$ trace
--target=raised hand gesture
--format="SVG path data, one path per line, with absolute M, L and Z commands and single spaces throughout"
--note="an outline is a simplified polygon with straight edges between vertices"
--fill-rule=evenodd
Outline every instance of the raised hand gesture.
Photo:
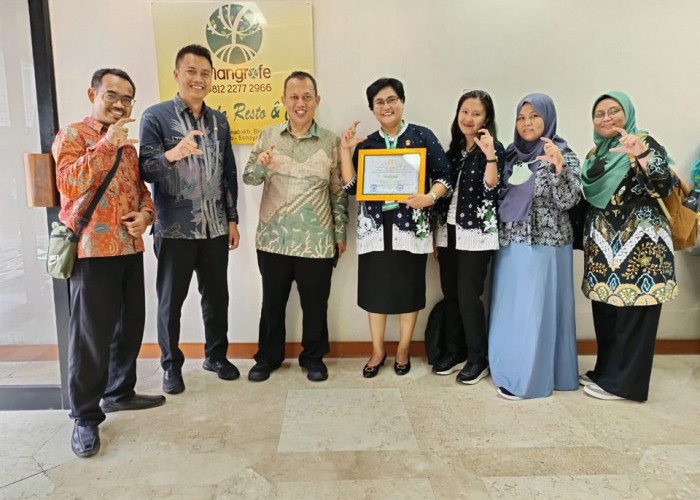
M 341 135 L 341 148 L 347 149 L 347 150 L 351 149 L 361 142 L 366 140 L 367 136 L 359 137 L 357 135 L 357 126 L 361 121 L 355 121 L 352 126 L 345 131 Z
M 259 154 L 257 159 L 257 163 L 262 166 L 266 168 L 272 168 L 276 167 L 279 163 L 273 160 L 273 153 L 276 145 L 271 145 L 267 150 Z
M 544 137 L 540 137 L 541 140 L 546 143 L 544 149 L 544 155 L 538 156 L 536 158 L 537 160 L 544 161 L 548 162 L 555 166 L 556 173 L 561 173 L 563 167 L 564 159 L 559 148 L 555 145 L 551 139 Z
M 176 146 L 165 153 L 166 159 L 171 163 L 175 162 L 188 157 L 194 154 L 198 155 L 202 155 L 203 151 L 198 148 L 195 137 L 204 135 L 202 131 L 197 130 L 193 130 L 188 133 L 188 135 L 179 142 Z
M 495 157 L 494 140 L 488 130 L 483 128 L 478 131 L 479 133 L 474 137 L 474 141 L 481 150 L 485 155 L 487 159 L 491 159 Z
M 137 139 L 129 139 L 128 134 L 129 132 L 125 125 L 130 122 L 134 122 L 135 120 L 131 118 L 122 118 L 110 125 L 106 134 L 105 139 L 117 148 L 127 145 L 133 145 L 139 142 Z
M 648 149 L 637 135 L 631 134 L 633 135 L 628 134 L 624 129 L 617 127 L 613 127 L 614 130 L 620 133 L 621 137 L 619 141 L 620 146 L 609 150 L 611 152 L 619 152 L 638 156 L 645 152 Z

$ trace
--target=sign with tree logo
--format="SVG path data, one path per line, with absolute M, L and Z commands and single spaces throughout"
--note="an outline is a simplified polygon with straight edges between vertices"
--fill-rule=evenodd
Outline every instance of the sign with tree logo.
M 311 1 L 219 2 L 158 2 L 152 4 L 160 96 L 162 100 L 172 99 L 179 89 L 173 75 L 175 55 L 181 47 L 195 43 L 207 47 L 211 52 L 214 63 L 211 91 L 205 100 L 207 105 L 224 113 L 227 117 L 231 126 L 232 142 L 236 144 L 253 144 L 262 129 L 271 124 L 284 122 L 286 118 L 281 101 L 284 80 L 292 71 L 299 70 L 313 73 L 313 39 Z

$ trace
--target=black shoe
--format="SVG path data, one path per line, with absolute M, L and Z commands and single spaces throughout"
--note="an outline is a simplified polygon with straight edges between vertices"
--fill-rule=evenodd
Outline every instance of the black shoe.
M 470 385 L 476 384 L 478 382 L 483 378 L 489 375 L 489 367 L 487 362 L 473 363 L 468 361 L 456 378 L 457 382 Z
M 237 379 L 240 375 L 239 369 L 226 359 L 217 359 L 205 358 L 202 367 L 208 371 L 216 372 L 219 378 L 225 380 L 232 380 Z
M 163 382 L 162 387 L 164 392 L 170 394 L 176 394 L 181 393 L 185 390 L 185 386 L 183 378 L 181 372 L 173 370 L 165 370 L 163 376 Z
M 394 370 L 397 375 L 402 376 L 408 374 L 411 368 L 410 355 L 406 364 L 401 364 L 396 361 L 395 360 L 394 366 Z
M 267 380 L 270 376 L 272 369 L 267 365 L 258 362 L 251 368 L 248 374 L 248 380 L 251 381 L 258 382 Z
M 327 380 L 328 376 L 327 368 L 323 361 L 308 361 L 303 363 L 300 362 L 300 366 L 308 370 L 307 377 L 308 380 L 316 382 Z
M 439 375 L 448 375 L 452 373 L 456 368 L 460 364 L 466 360 L 466 357 L 462 357 L 449 353 L 440 357 L 436 363 L 432 366 L 432 372 Z
M 502 397 L 509 400 L 521 400 L 524 399 L 515 395 L 505 388 L 503 387 L 499 387 L 497 393 Z
M 113 402 L 103 400 L 100 402 L 100 406 L 103 412 L 106 413 L 129 410 L 138 410 L 152 408 L 160 406 L 166 402 L 166 398 L 161 395 L 146 395 L 134 394 L 131 398 Z
M 97 425 L 80 426 L 75 422 L 71 440 L 71 446 L 74 454 L 81 458 L 86 458 L 97 454 L 100 448 L 100 439 Z
M 372 366 L 369 365 L 369 362 L 364 366 L 363 371 L 363 378 L 373 378 L 378 374 L 379 370 L 384 364 L 387 357 L 386 351 L 381 361 L 378 365 Z

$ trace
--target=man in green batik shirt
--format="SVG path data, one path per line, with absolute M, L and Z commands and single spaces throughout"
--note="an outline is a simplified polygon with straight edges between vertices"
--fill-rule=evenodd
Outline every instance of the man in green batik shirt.
M 262 278 L 263 297 L 256 362 L 247 376 L 252 381 L 264 381 L 285 359 L 285 311 L 292 283 L 296 281 L 303 313 L 302 352 L 299 357 L 299 364 L 308 370 L 307 378 L 312 381 L 326 380 L 328 376 L 322 357 L 329 352 L 329 338 L 327 324 L 327 305 L 334 262 L 346 250 L 347 196 L 341 187 L 339 145 L 337 134 L 318 126 L 313 117 L 320 100 L 315 79 L 307 72 L 295 71 L 285 79 L 283 101 L 289 120 L 281 125 L 272 125 L 263 130 L 252 151 L 243 175 L 244 183 L 250 185 L 264 184 L 260 209 L 260 218 L 256 233 L 256 244 L 258 263 Z

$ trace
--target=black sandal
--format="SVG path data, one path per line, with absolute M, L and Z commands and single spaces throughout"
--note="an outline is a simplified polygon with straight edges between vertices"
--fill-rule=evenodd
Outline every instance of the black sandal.
M 386 351 L 381 361 L 378 365 L 372 366 L 369 365 L 369 362 L 364 366 L 363 371 L 363 378 L 371 378 L 375 377 L 378 373 L 380 368 L 384 365 L 387 355 Z
M 405 375 L 410 372 L 411 367 L 410 356 L 409 357 L 406 364 L 402 364 L 395 361 L 394 366 L 394 370 L 397 375 L 401 376 Z

